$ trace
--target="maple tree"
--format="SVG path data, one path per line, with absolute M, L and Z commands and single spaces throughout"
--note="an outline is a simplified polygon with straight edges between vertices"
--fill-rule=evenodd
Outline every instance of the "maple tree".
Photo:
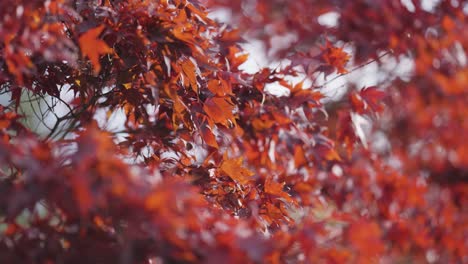
M 0 263 L 409 263 L 464 263 L 468 261 L 468 143 L 463 136 L 468 134 L 467 1 L 440 0 L 429 6 L 424 1 L 222 0 L 145 0 L 115 1 L 56 0 L 38 1 L 10 0 L 0 2 L 0 93 L 10 101 L 0 106 Z M 269 60 L 285 62 L 279 67 L 266 67 L 250 74 L 241 66 L 250 58 L 244 47 L 245 39 L 256 39 L 265 45 Z M 371 63 L 378 70 L 378 82 L 362 87 L 352 80 L 337 88 L 339 95 L 330 95 L 325 89 L 336 80 L 356 73 Z M 24 105 L 36 102 L 44 107 L 34 112 L 47 129 L 45 134 L 26 124 Z M 211 10 L 228 10 L 232 17 L 227 25 L 212 18 Z M 272 85 L 281 86 L 285 94 L 275 95 L 271 90 Z M 113 126 L 117 116 L 124 121 L 120 127 Z M 325 17 L 336 17 L 334 23 L 323 23 Z M 397 71 L 409 63 L 407 72 Z M 371 128 L 364 132 L 363 121 Z M 360 78 L 368 77 L 362 70 Z

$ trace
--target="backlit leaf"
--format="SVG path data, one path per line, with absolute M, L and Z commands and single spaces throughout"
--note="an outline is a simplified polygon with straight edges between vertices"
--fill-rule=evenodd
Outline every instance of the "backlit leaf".
M 230 99 L 224 98 L 214 97 L 206 100 L 203 107 L 204 110 L 207 114 L 215 123 L 219 123 L 227 127 L 231 127 L 231 124 L 235 124 L 235 118 L 233 114 L 234 107 Z
M 243 157 L 236 158 L 232 159 L 226 159 L 226 155 L 225 158 L 220 167 L 220 169 L 232 179 L 240 183 L 241 184 L 247 184 L 248 182 L 252 180 L 252 176 L 255 174 L 246 168 L 244 167 L 243 166 Z
M 105 28 L 104 24 L 97 27 L 90 29 L 80 36 L 79 41 L 79 45 L 81 49 L 83 56 L 88 57 L 91 62 L 93 66 L 93 71 L 96 76 L 99 73 L 101 68 L 99 61 L 100 56 L 104 54 L 110 53 L 113 51 L 105 42 L 99 38 L 99 36 Z

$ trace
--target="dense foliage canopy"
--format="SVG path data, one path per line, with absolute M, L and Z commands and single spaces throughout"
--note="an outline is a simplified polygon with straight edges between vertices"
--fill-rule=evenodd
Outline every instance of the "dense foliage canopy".
M 468 263 L 468 139 L 468 29 L 468 5 L 466 1 L 268 0 L 126 0 L 4 0 L 0 2 L 0 93 L 9 100 L 0 105 L 0 263 Z M 250 56 L 245 49 L 246 39 L 263 43 L 269 63 L 280 62 L 277 67 L 266 67 L 252 73 L 243 66 Z M 229 14 L 224 23 L 212 18 Z M 364 79 L 376 81 L 371 85 L 361 86 Z M 32 118 L 40 121 L 35 126 L 26 122 Z M 339 79 L 347 79 L 342 85 L 332 87 Z M 370 65 L 376 72 L 364 71 Z M 283 93 L 275 94 L 273 89 L 282 89 Z

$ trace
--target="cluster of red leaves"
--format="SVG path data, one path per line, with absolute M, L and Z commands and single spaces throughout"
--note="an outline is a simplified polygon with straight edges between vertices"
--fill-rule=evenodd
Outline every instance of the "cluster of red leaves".
M 398 1 L 245 0 L 241 1 L 136 0 L 122 1 L 49 0 L 38 1 L 0 0 L 0 92 L 11 97 L 11 103 L 0 108 L 0 263 L 373 263 L 416 262 L 462 263 L 467 261 L 468 242 L 468 147 L 461 135 L 468 134 L 468 86 L 466 55 L 468 45 L 466 3 L 442 0 L 431 10 L 426 10 L 418 3 L 413 3 L 412 10 Z M 311 80 L 322 74 L 347 74 L 349 62 L 357 65 L 376 59 L 380 67 L 382 51 L 396 61 L 409 57 L 416 66 L 406 78 L 388 76 L 380 86 L 351 90 L 337 101 L 325 100 L 319 86 L 307 87 L 305 82 L 292 85 L 287 79 L 305 73 Z M 47 135 L 40 135 L 24 125 L 19 109 L 25 92 L 59 101 L 69 110 L 59 117 Z M 263 40 L 272 57 L 291 60 L 291 66 L 273 70 L 266 68 L 250 75 L 238 68 L 249 58 L 240 45 L 243 34 Z M 210 19 L 204 5 L 215 8 L 224 7 L 232 11 L 237 30 Z M 365 143 L 355 121 L 356 117 L 372 119 L 373 130 Z M 275 49 L 274 37 L 292 33 L 297 40 L 282 50 Z M 287 96 L 272 96 L 265 87 L 276 82 L 290 91 Z M 117 130 L 109 129 L 101 119 L 112 121 L 113 113 L 121 113 L 124 124 Z M 329 27 L 319 23 L 319 17 L 328 13 L 338 16 L 337 25 Z M 343 51 L 344 43 L 352 53 Z

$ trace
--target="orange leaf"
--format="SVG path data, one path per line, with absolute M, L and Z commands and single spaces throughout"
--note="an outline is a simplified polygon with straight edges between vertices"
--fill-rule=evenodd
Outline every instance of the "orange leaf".
M 183 82 L 186 87 L 190 85 L 195 92 L 198 93 L 198 86 L 196 76 L 196 67 L 194 63 L 189 59 L 188 58 L 184 58 L 181 63 L 182 70 L 184 75 L 188 80 L 188 82 Z
M 265 186 L 264 188 L 265 192 L 270 194 L 277 195 L 282 192 L 283 192 L 283 186 L 284 184 L 279 183 L 273 180 L 272 177 L 268 177 L 265 181 Z
M 11 122 L 10 120 L 0 120 L 0 129 L 4 129 L 9 127 Z
M 448 32 L 453 30 L 455 27 L 456 26 L 454 21 L 449 17 L 447 15 L 445 16 L 444 17 L 442 21 L 442 26 L 444 29 L 444 30 Z
M 385 92 L 380 90 L 375 87 L 365 87 L 358 92 L 354 92 L 349 95 L 349 99 L 354 111 L 361 114 L 366 113 L 375 112 L 379 112 L 383 111 L 384 107 L 383 108 L 382 100 L 386 96 Z
M 297 145 L 294 148 L 294 157 L 295 165 L 297 168 L 302 166 L 308 163 L 307 162 L 307 161 L 303 150 L 301 146 Z
M 364 113 L 364 111 L 366 108 L 366 106 L 361 97 L 359 94 L 355 93 L 351 93 L 349 96 L 349 100 L 354 111 L 358 113 Z
M 332 148 L 328 150 L 325 155 L 325 158 L 330 161 L 341 161 L 341 159 L 337 152 Z
M 345 66 L 351 57 L 341 48 L 333 46 L 333 44 L 328 41 L 327 41 L 322 53 L 322 58 L 326 64 L 333 67 L 341 74 L 349 72 L 345 69 Z
M 248 53 L 242 54 L 240 54 L 240 49 L 235 46 L 231 46 L 230 48 L 229 46 L 229 55 L 228 55 L 231 67 L 231 68 L 236 69 L 242 64 L 246 62 L 249 56 L 249 54 Z
M 222 79 L 213 79 L 209 81 L 208 82 L 207 87 L 212 93 L 218 96 L 221 96 L 232 95 L 232 89 L 229 83 L 226 81 Z
M 235 124 L 235 119 L 233 114 L 234 106 L 229 101 L 231 100 L 222 98 L 214 97 L 215 98 L 210 98 L 205 101 L 203 108 L 206 113 L 215 123 L 219 123 L 225 126 L 230 127 L 230 123 Z
M 360 91 L 360 95 L 365 101 L 372 111 L 376 112 L 380 112 L 384 109 L 381 100 L 385 97 L 386 93 L 382 91 L 377 89 L 377 87 L 366 87 L 368 88 L 364 88 Z
M 243 162 L 243 157 L 238 157 L 240 158 L 231 159 L 225 159 L 222 163 L 220 167 L 220 169 L 232 179 L 240 183 L 241 184 L 245 184 L 249 182 L 254 174 L 253 172 L 242 166 Z M 226 158 L 226 154 L 225 157 Z
M 219 147 L 214 134 L 213 133 L 207 125 L 203 125 L 201 128 L 201 135 L 203 140 L 207 145 L 212 147 L 217 148 Z
M 88 57 L 92 64 L 94 68 L 94 74 L 97 75 L 101 68 L 99 61 L 99 57 L 104 54 L 112 52 L 112 49 L 102 40 L 98 38 L 104 28 L 104 24 L 97 27 L 89 30 L 82 35 L 79 39 L 79 44 L 81 51 L 84 56 Z
M 285 199 L 286 201 L 291 202 L 292 200 L 289 194 L 283 191 L 284 183 L 280 183 L 276 181 L 274 181 L 272 177 L 268 177 L 265 181 L 264 188 L 265 193 L 267 193 L 271 195 L 277 196 Z
M 349 227 L 348 232 L 348 238 L 352 245 L 359 251 L 361 259 L 360 263 L 375 263 L 371 261 L 371 260 L 379 256 L 384 250 L 384 246 L 381 240 L 381 229 L 377 224 L 372 222 L 368 222 L 364 220 L 360 220 Z

